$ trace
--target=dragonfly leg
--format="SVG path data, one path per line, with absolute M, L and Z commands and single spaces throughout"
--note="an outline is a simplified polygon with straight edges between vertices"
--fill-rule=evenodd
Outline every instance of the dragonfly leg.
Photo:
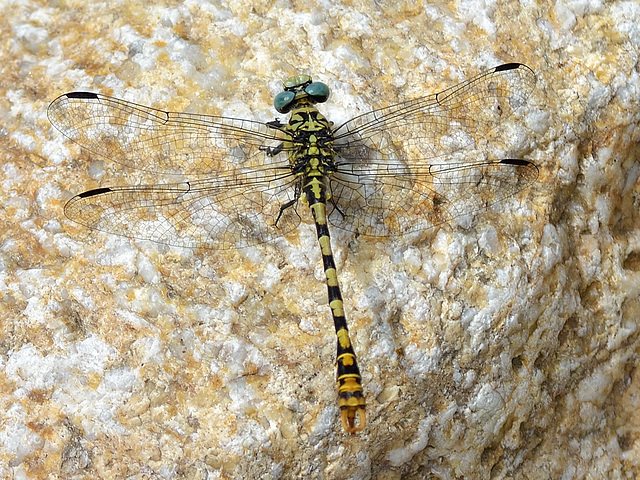
M 274 147 L 267 146 L 263 146 L 259 147 L 260 150 L 265 152 L 267 156 L 271 157 L 276 155 L 283 151 L 284 147 L 284 143 L 280 143 L 278 146 Z
M 274 224 L 276 227 L 285 210 L 295 205 L 298 201 L 300 197 L 300 184 L 296 183 L 295 187 L 294 198 L 290 201 L 285 203 L 280 206 L 280 210 L 275 222 Z
M 345 215 L 343 211 L 342 211 L 334 200 L 334 198 L 333 196 L 329 198 L 329 202 L 330 201 L 333 208 L 335 210 L 341 215 L 344 220 L 345 216 Z

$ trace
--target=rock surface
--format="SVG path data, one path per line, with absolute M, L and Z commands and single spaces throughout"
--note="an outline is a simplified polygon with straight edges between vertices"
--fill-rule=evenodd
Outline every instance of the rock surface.
M 640 7 L 637 2 L 495 3 L 280 2 L 241 1 L 228 3 L 56 2 L 54 7 L 27 0 L 0 5 L 0 435 L 0 478 L 270 478 L 274 479 L 633 478 L 640 476 L 639 374 L 640 262 L 640 62 Z M 135 174 L 75 146 L 50 126 L 46 106 L 60 94 L 75 90 L 99 92 L 162 109 L 271 121 L 277 115 L 270 105 L 283 80 L 296 72 L 308 73 L 329 85 L 333 95 L 322 111 L 336 124 L 377 107 L 437 92 L 489 67 L 512 61 L 527 63 L 537 74 L 538 84 L 525 113 L 504 128 L 513 156 L 535 161 L 541 172 L 534 187 L 475 216 L 472 223 L 432 229 L 417 238 L 364 239 L 335 229 L 332 234 L 341 285 L 367 397 L 368 428 L 358 435 L 346 435 L 339 424 L 334 377 L 335 343 L 314 229 L 307 217 L 298 230 L 277 242 L 239 251 L 184 250 L 88 231 L 64 218 L 63 206 L 73 194 L 101 186 L 136 183 Z

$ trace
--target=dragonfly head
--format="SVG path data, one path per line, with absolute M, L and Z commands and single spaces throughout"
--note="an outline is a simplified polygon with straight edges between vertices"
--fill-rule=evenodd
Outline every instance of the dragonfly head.
M 301 74 L 289 78 L 283 84 L 284 91 L 278 94 L 274 99 L 274 107 L 280 113 L 287 113 L 293 109 L 299 101 L 305 99 L 311 103 L 321 103 L 326 102 L 329 96 L 329 89 L 326 84 L 319 82 L 313 82 L 312 78 L 308 75 Z

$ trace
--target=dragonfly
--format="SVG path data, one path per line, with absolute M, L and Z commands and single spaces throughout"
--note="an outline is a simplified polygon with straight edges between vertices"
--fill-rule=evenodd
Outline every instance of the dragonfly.
M 349 332 L 331 244 L 329 226 L 370 237 L 391 237 L 424 230 L 476 212 L 515 195 L 537 179 L 539 169 L 530 161 L 491 155 L 496 148 L 500 152 L 500 124 L 517 110 L 524 108 L 537 80 L 532 70 L 522 63 L 508 63 L 490 69 L 442 91 L 361 114 L 335 127 L 316 107 L 329 99 L 329 86 L 302 73 L 285 80 L 282 91 L 273 99 L 276 112 L 289 115 L 288 121 L 261 122 L 228 117 L 163 111 L 96 93 L 74 92 L 61 95 L 48 107 L 48 118 L 57 130 L 91 154 L 152 176 L 175 179 L 164 183 L 101 187 L 80 193 L 69 200 L 64 210 L 68 219 L 95 230 L 172 246 L 217 250 L 243 248 L 275 240 L 295 230 L 310 210 L 321 251 L 330 308 L 337 339 L 337 377 L 338 405 L 343 429 L 350 434 L 364 429 L 366 404 L 359 367 Z

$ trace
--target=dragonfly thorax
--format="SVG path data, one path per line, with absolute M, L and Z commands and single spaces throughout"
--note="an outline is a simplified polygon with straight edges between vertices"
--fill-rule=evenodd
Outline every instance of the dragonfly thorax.
M 299 105 L 292 111 L 289 121 L 283 129 L 290 134 L 290 139 L 284 142 L 284 146 L 289 152 L 289 159 L 294 173 L 306 170 L 311 159 L 318 159 L 321 170 L 328 171 L 334 171 L 333 160 L 335 153 L 333 146 L 333 133 L 331 123 L 312 105 Z M 326 164 L 326 169 L 322 168 Z

